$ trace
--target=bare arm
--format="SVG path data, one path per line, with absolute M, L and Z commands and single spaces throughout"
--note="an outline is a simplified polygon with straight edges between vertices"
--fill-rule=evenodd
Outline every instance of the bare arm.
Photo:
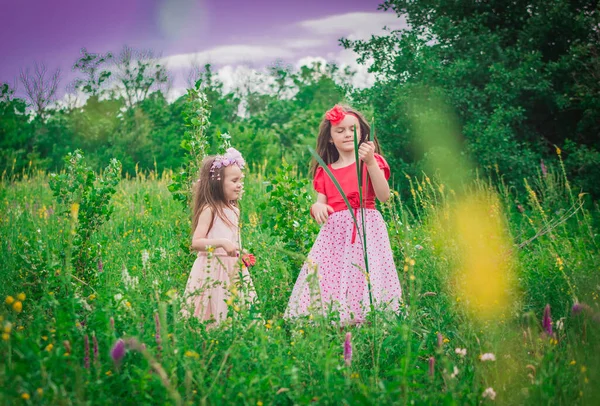
M 317 223 L 322 224 L 326 222 L 330 213 L 333 213 L 333 208 L 327 204 L 327 196 L 321 193 L 317 193 L 317 202 L 311 206 L 311 212 Z
M 367 166 L 368 173 L 369 173 L 375 194 L 378 200 L 384 202 L 388 200 L 390 196 L 390 189 L 383 170 L 378 165 L 377 161 L 374 156 L 374 144 L 372 141 L 368 141 L 361 144 L 358 151 L 359 157 Z
M 384 202 L 388 200 L 390 196 L 390 190 L 389 185 L 386 179 L 383 171 L 378 165 L 376 161 L 375 161 L 367 165 L 367 168 L 375 194 L 378 200 Z
M 212 220 L 213 214 L 212 210 L 209 208 L 204 208 L 199 216 L 198 224 L 193 234 L 191 248 L 196 251 L 206 251 L 209 246 L 216 248 L 222 248 L 226 250 L 228 254 L 234 256 L 238 248 L 232 241 L 222 238 L 206 238 Z

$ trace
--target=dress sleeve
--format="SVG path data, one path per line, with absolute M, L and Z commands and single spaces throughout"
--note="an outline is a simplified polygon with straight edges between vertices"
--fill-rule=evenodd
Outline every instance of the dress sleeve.
M 316 192 L 320 193 L 324 195 L 326 194 L 325 189 L 325 179 L 326 175 L 324 170 L 322 167 L 318 167 L 316 171 L 315 176 L 313 180 L 313 186 Z
M 387 162 L 384 157 L 378 154 L 374 154 L 375 160 L 376 160 L 379 167 L 383 170 L 384 174 L 386 180 L 389 180 L 390 176 L 390 168 Z

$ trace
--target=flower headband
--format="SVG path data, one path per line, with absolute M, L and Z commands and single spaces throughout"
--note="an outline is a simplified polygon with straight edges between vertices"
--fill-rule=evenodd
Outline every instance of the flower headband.
M 358 118 L 356 114 L 352 112 L 345 112 L 341 106 L 336 104 L 335 106 L 326 112 L 325 117 L 332 125 L 336 125 L 340 123 L 344 119 L 346 115 L 352 115 Z
M 212 179 L 217 178 L 217 180 L 220 180 L 218 169 L 232 165 L 237 165 L 240 169 L 244 169 L 245 165 L 245 161 L 242 156 L 240 152 L 234 148 L 228 148 L 225 154 L 217 156 L 213 162 L 210 170 Z

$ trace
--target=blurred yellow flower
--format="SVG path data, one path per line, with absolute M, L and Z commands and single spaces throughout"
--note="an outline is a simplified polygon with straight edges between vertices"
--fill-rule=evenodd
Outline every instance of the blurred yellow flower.
M 27 393 L 23 393 L 22 392 L 21 397 L 24 400 L 28 400 L 30 399 L 30 395 Z
M 91 301 L 95 300 L 97 296 L 94 294 L 92 294 L 88 296 L 88 299 Z
M 41 388 L 37 388 L 37 390 L 36 391 L 39 396 L 42 396 L 43 394 L 43 389 Z
M 2 334 L 2 338 L 4 341 L 8 341 L 10 339 L 10 335 L 8 333 L 4 333 Z
M 185 358 L 186 357 L 192 358 L 199 359 L 199 354 L 196 352 L 191 350 L 187 350 L 184 354 Z
M 22 292 L 18 294 L 17 297 L 18 300 L 23 301 L 27 298 L 26 297 L 25 293 Z
M 8 322 L 4 325 L 4 327 L 3 331 L 6 333 L 10 333 L 12 328 L 12 323 Z
M 16 300 L 11 296 L 7 296 L 5 300 L 5 302 L 7 305 L 11 305 Z
M 14 311 L 18 313 L 20 313 L 22 310 L 22 302 L 20 301 L 16 301 L 12 306 Z
M 45 347 L 45 351 L 49 352 L 52 351 L 53 347 L 53 344 L 51 343 L 49 344 Z

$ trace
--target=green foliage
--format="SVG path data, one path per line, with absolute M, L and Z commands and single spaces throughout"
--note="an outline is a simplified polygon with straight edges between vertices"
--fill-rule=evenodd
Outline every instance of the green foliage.
M 312 240 L 318 232 L 318 226 L 309 215 L 297 215 L 303 212 L 307 214 L 313 201 L 310 182 L 294 173 L 291 165 L 283 161 L 270 181 L 270 185 L 267 189 L 268 199 L 259 206 L 260 210 L 264 214 L 261 220 L 261 227 L 266 230 L 273 230 L 273 233 L 282 239 L 285 249 L 301 255 L 306 255 L 312 244 Z M 292 261 L 298 272 L 303 260 L 293 257 Z
M 72 257 L 74 270 L 77 277 L 86 284 L 95 284 L 97 276 L 96 262 L 101 253 L 100 248 L 93 245 L 92 238 L 99 230 L 102 224 L 110 219 L 113 210 L 111 199 L 121 178 L 121 163 L 114 158 L 104 170 L 101 176 L 97 176 L 91 168 L 86 165 L 82 151 L 77 150 L 65 156 L 66 169 L 65 173 L 51 175 L 49 183 L 51 189 L 58 202 L 62 207 L 62 213 L 67 218 L 71 217 L 73 238 L 72 243 L 73 250 Z
M 209 116 L 210 115 L 208 103 L 206 96 L 201 89 L 201 82 L 198 81 L 193 89 L 188 89 L 183 115 L 186 129 L 181 142 L 181 147 L 187 151 L 183 164 L 178 173 L 174 175 L 173 180 L 169 188 L 175 199 L 183 203 L 186 208 L 190 207 L 192 184 L 198 177 L 203 160 L 208 153 L 207 131 L 210 125 Z
M 392 0 L 383 2 L 382 9 L 395 11 L 399 18 L 406 18 L 408 27 L 363 41 L 343 41 L 344 45 L 357 51 L 363 61 L 372 58 L 371 71 L 380 75 L 381 80 L 361 95 L 364 102 L 374 106 L 378 122 L 385 123 L 378 134 L 393 166 L 415 174 L 414 163 L 422 159 L 422 155 L 414 153 L 413 144 L 415 135 L 405 106 L 410 103 L 416 89 L 440 88 L 458 117 L 466 143 L 465 151 L 474 155 L 480 167 L 490 169 L 496 164 L 511 184 L 519 184 L 533 162 L 553 154 L 555 145 L 562 146 L 570 138 L 596 152 L 600 147 L 597 135 L 599 131 L 597 80 L 591 79 L 598 73 L 599 49 L 597 1 L 517 1 L 510 4 L 500 1 L 479 2 L 435 0 L 411 1 Z

